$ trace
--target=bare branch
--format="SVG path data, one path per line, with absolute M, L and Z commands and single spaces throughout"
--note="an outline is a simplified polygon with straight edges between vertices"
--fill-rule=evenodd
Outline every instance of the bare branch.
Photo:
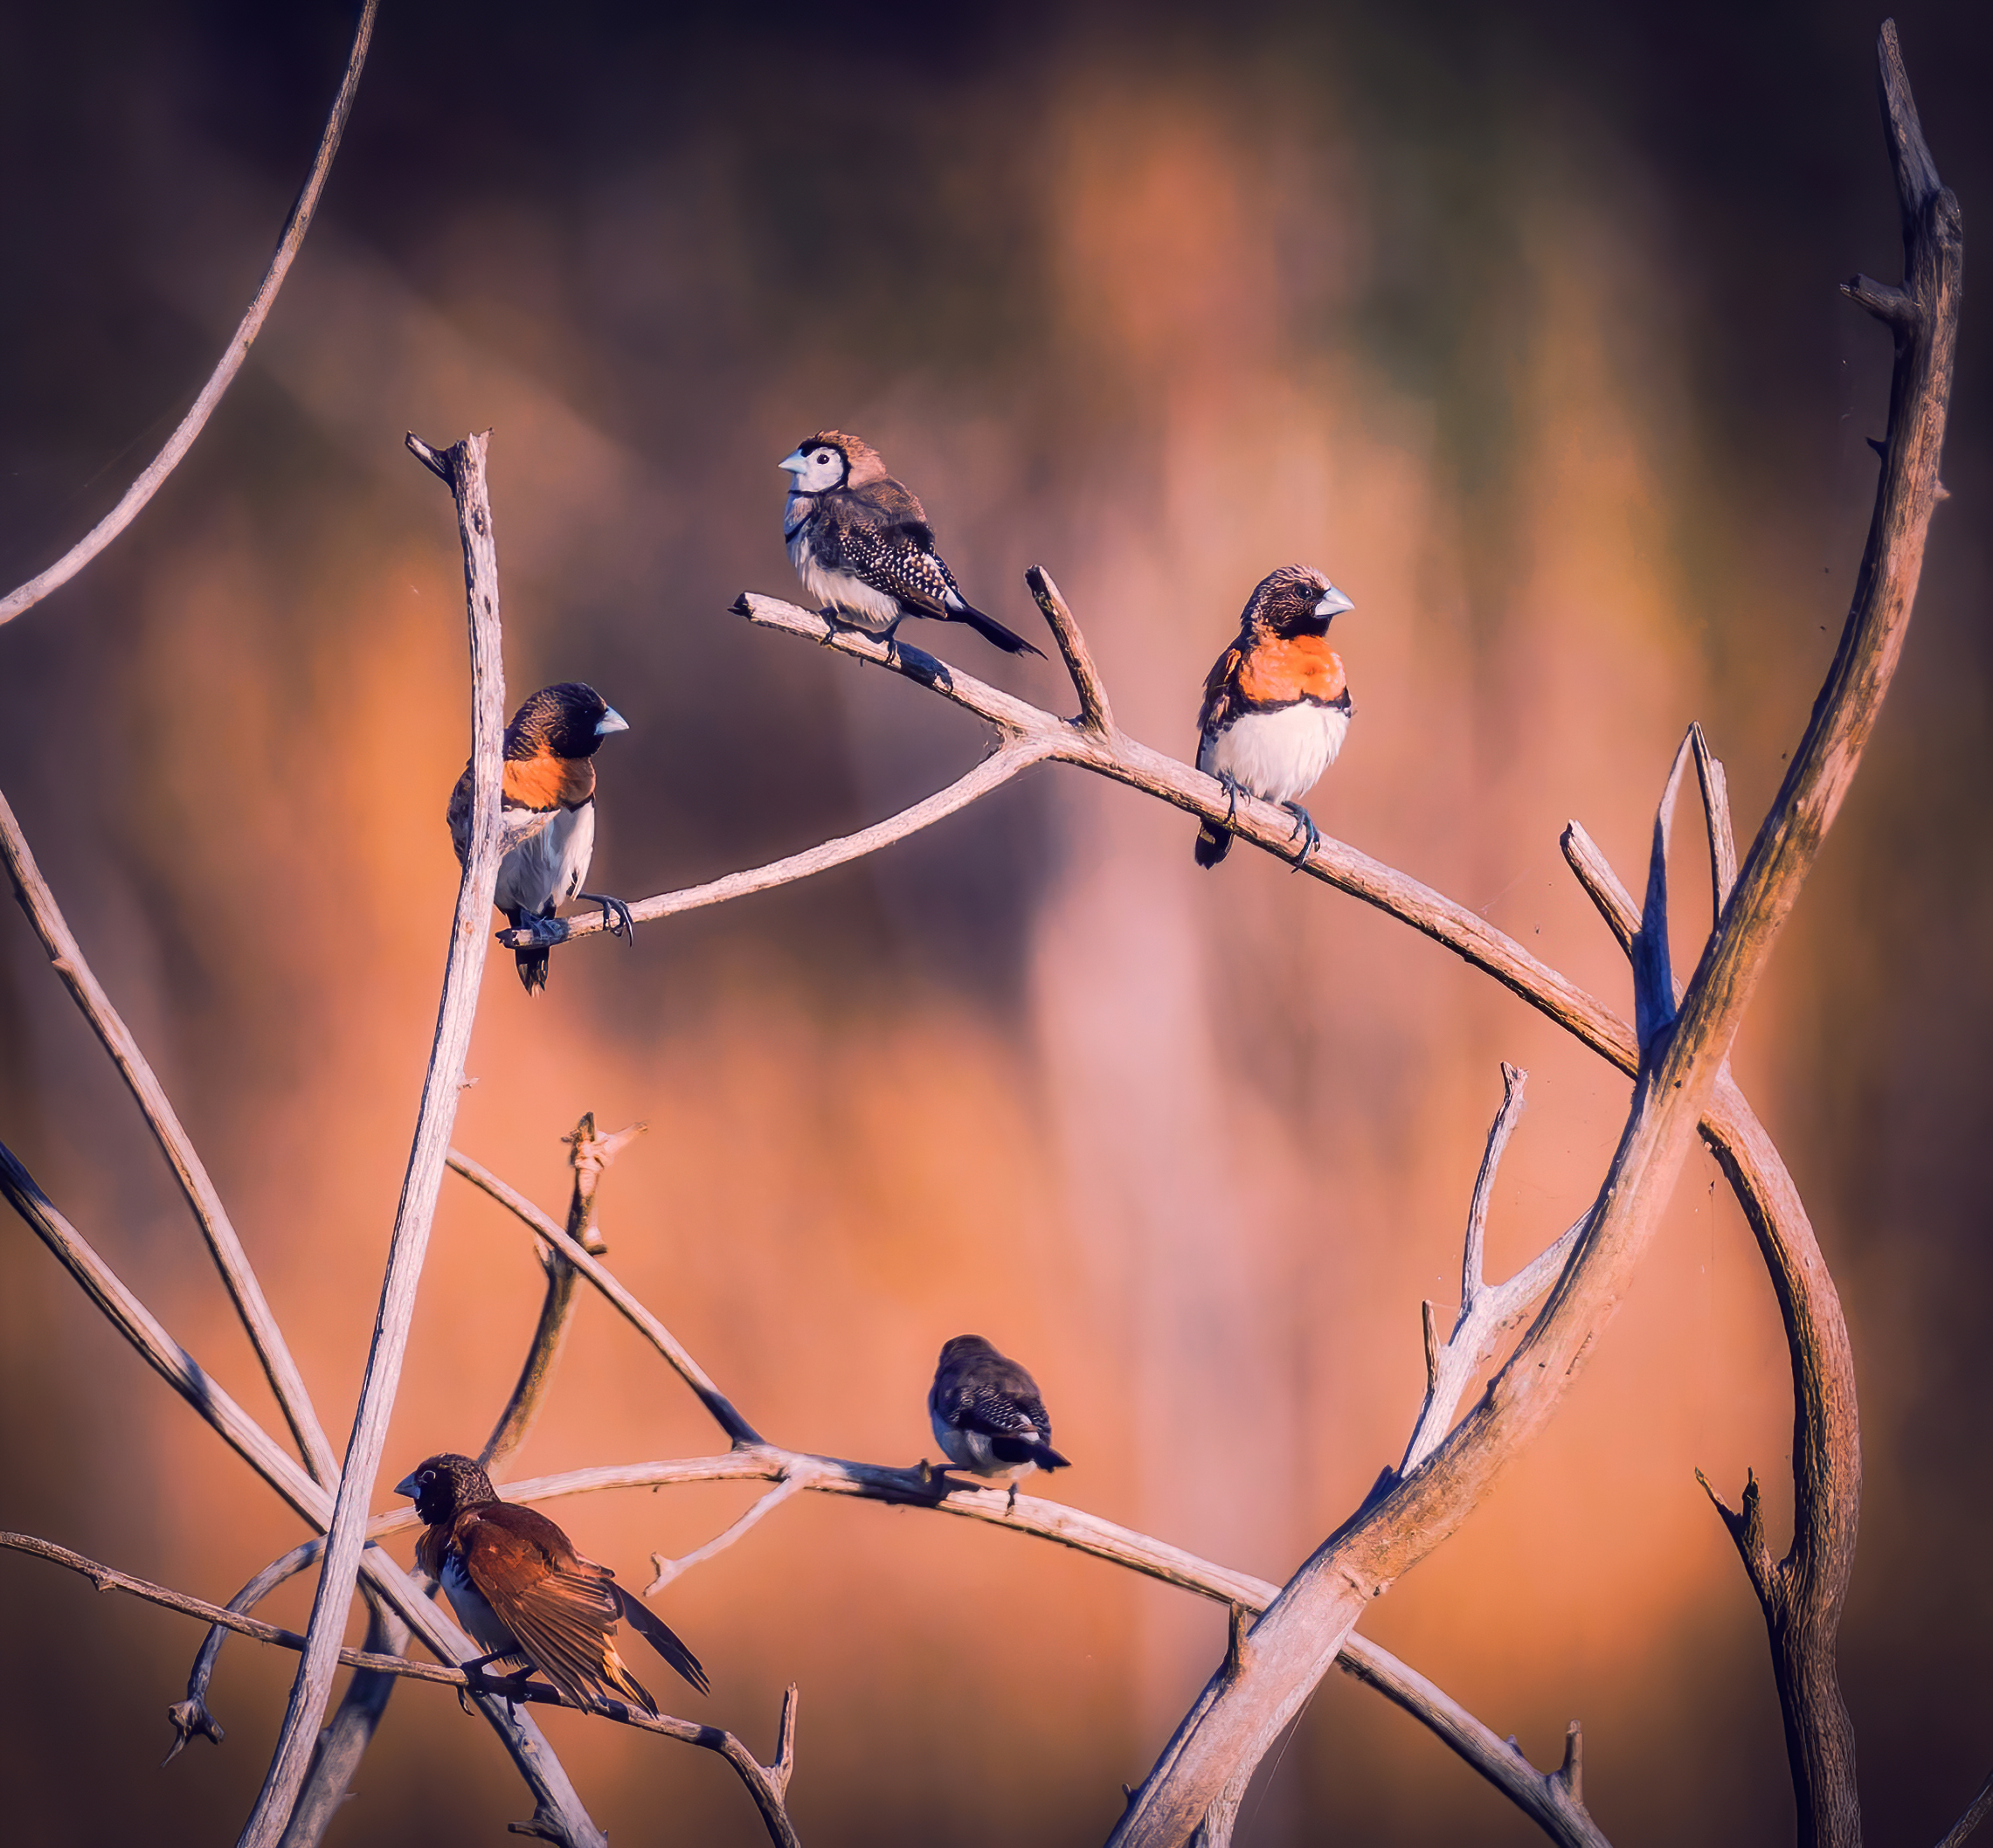
M 1046 568 L 1035 564 L 1026 571 L 1026 582 L 1051 628 L 1081 703 L 1079 723 L 1091 731 L 1105 735 L 1114 734 L 1116 728 L 1107 693 L 1080 627 Z
M 332 1720 L 319 1738 L 309 1773 L 280 1848 L 315 1848 L 346 1801 L 353 1776 L 380 1723 L 398 1678 L 382 1670 L 362 1668 L 352 1676 Z M 370 1594 L 370 1623 L 363 1653 L 405 1659 L 411 1631 L 377 1594 Z
M 470 841 L 459 889 L 436 1030 L 406 1175 L 391 1238 L 381 1304 L 316 1589 L 303 1656 L 261 1792 L 239 1841 L 240 1848 L 275 1848 L 297 1797 L 329 1696 L 338 1644 L 356 1583 L 369 1505 L 398 1382 L 415 1298 L 462 1084 L 464 1066 L 489 940 L 488 922 L 503 847 L 501 791 L 502 736 L 506 721 L 499 589 L 494 526 L 486 475 L 487 435 L 471 435 L 446 451 L 464 555 L 471 662 L 474 805 Z
M 577 1286 L 577 1271 L 561 1253 L 550 1248 L 541 1254 L 547 1285 L 538 1324 L 518 1381 L 478 1460 L 488 1471 L 522 1445 L 536 1421 L 564 1344 Z M 624 1145 L 645 1130 L 640 1122 L 606 1137 L 596 1132 L 592 1111 L 583 1115 L 573 1132 L 561 1139 L 569 1146 L 574 1180 L 566 1229 L 568 1237 L 593 1256 L 600 1256 L 607 1246 L 595 1229 L 595 1194 L 601 1175 Z
M 1671 972 L 1669 931 L 1667 856 L 1671 825 L 1682 779 L 1692 754 L 1691 736 L 1685 734 L 1674 758 L 1654 820 L 1648 881 L 1640 928 L 1634 935 L 1630 952 L 1634 975 L 1637 1038 L 1644 1058 L 1659 1035 L 1674 1024 L 1677 991 Z
M 1939 1845 L 1937 1848 L 1959 1848 L 1975 1831 L 1989 1813 L 1993 1813 L 1993 1773 L 1990 1773 L 1967 1809 Z
M 991 754 L 956 782 L 894 816 L 852 835 L 838 838 L 762 867 L 730 875 L 702 885 L 646 899 L 628 907 L 633 920 L 649 921 L 714 905 L 804 879 L 870 854 L 921 831 L 980 799 L 1050 754 L 1034 744 L 1010 743 Z M 495 933 L 500 945 L 513 948 L 555 945 L 601 933 L 603 921 L 599 908 L 569 917 L 539 918 Z M 902 653 L 918 654 L 909 644 L 900 644 Z
M 330 1490 L 316 1483 L 188 1355 L 43 1193 L 10 1151 L 0 1144 L 0 1191 L 128 1342 L 304 1520 L 322 1531 L 329 1523 L 334 1505 Z M 536 1821 L 557 1829 L 568 1848 L 603 1848 L 606 1839 L 593 1825 L 548 1742 L 530 1720 L 511 1714 L 502 1698 L 487 1695 L 477 1703 L 536 1794 Z M 473 1644 L 417 1588 L 413 1582 L 380 1548 L 370 1547 L 361 1554 L 361 1571 L 430 1649 L 444 1660 L 465 1660 L 475 1652 Z
M 1713 754 L 1699 722 L 1691 725 L 1690 734 L 1706 820 L 1710 852 L 1713 903 L 1713 929 L 1721 923 L 1723 910 L 1735 885 L 1738 864 L 1726 772 L 1722 763 Z
M 224 1741 L 225 1731 L 210 1713 L 204 1699 L 224 1643 L 231 1630 L 219 1623 L 211 1626 L 190 1669 L 185 1699 L 168 1710 L 176 1737 L 163 1764 L 176 1757 L 190 1736 L 199 1734 L 218 1745 Z M 278 1586 L 315 1563 L 322 1549 L 322 1539 L 314 1539 L 291 1549 L 255 1574 L 229 1602 L 227 1609 L 246 1614 Z
M 19 615 L 74 577 L 133 522 L 189 451 L 242 366 L 273 306 L 309 227 L 345 128 L 370 42 L 378 0 L 366 0 L 356 28 L 347 66 L 311 168 L 282 230 L 265 275 L 233 336 L 196 400 L 156 457 L 135 481 L 115 507 L 57 562 L 0 600 L 0 626 Z
M 1581 824 L 1574 820 L 1567 822 L 1559 842 L 1567 862 L 1623 950 L 1630 956 L 1633 940 L 1640 927 L 1640 909 Z
M 762 1766 L 735 1735 L 717 1728 L 667 1715 L 650 1715 L 611 1700 L 587 1710 L 594 1716 L 713 1751 L 731 1764 L 755 1801 L 777 1848 L 800 1848 L 783 1803 L 793 1767 L 796 1689 L 792 1684 L 785 1693 L 775 1766 Z M 301 1652 L 308 1645 L 308 1637 L 112 1568 L 34 1536 L 0 1531 L 0 1546 L 45 1560 L 89 1578 L 100 1591 L 119 1590 L 156 1605 L 208 1621 L 268 1644 Z M 375 1676 L 411 1678 L 470 1692 L 478 1687 L 462 1668 L 421 1663 L 398 1654 L 342 1647 L 337 1653 L 338 1663 Z M 568 1705 L 554 1689 L 529 1683 L 502 1698 L 522 1704 Z M 531 1825 L 513 1825 L 513 1832 L 560 1840 L 539 1818 Z
M 291 1352 L 204 1165 L 133 1035 L 98 981 L 38 865 L 14 813 L 0 794 L 0 850 L 16 895 L 54 968 L 123 1077 L 183 1193 L 310 1475 L 328 1485 L 337 1478 L 338 1465 Z
M 1461 1397 L 1501 1333 L 1516 1325 L 1556 1280 L 1592 1215 L 1588 1210 L 1545 1249 L 1499 1286 L 1489 1287 L 1482 1275 L 1485 1220 L 1498 1163 L 1523 1108 L 1527 1073 L 1503 1062 L 1505 1099 L 1491 1130 L 1473 1193 L 1464 1243 L 1461 1303 L 1453 1331 L 1444 1345 L 1437 1345 L 1435 1307 L 1429 1301 L 1422 1305 L 1428 1380 L 1426 1395 L 1398 1473 L 1401 1477 L 1418 1468 L 1445 1438 Z
M 751 1508 L 715 1539 L 689 1554 L 672 1561 L 655 1552 L 651 1554 L 655 1576 L 640 1595 L 647 1599 L 655 1596 L 685 1572 L 726 1550 L 779 1506 L 811 1485 L 805 1471 L 785 1475 L 775 1488 L 758 1498 Z
M 1912 232 L 1909 287 L 1926 312 L 1920 332 L 1897 331 L 1889 440 L 1864 564 L 1838 652 L 1782 786 L 1684 997 L 1671 1034 L 1657 1035 L 1587 1236 L 1514 1357 L 1424 1468 L 1367 1505 L 1302 1568 L 1256 1627 L 1253 1662 L 1234 1682 L 1214 1679 L 1182 1724 L 1111 1838 L 1120 1848 L 1163 1848 L 1187 1841 L 1219 1794 L 1261 1759 L 1318 1680 L 1367 1602 L 1452 1534 L 1508 1459 L 1541 1431 L 1621 1300 L 1674 1187 L 1692 1134 L 1716 1098 L 1726 1059 L 1782 929 L 1852 780 L 1900 655 L 1938 485 L 1937 470 L 1948 402 L 1962 242 L 1955 202 L 1947 191 L 1927 191 L 1913 207 L 1906 182 L 1905 218 Z M 1792 1744 L 1800 1789 L 1802 1841 L 1838 1845 L 1859 1840 L 1851 1752 L 1841 1756 L 1834 1714 L 1821 1706 Z M 1900 156 L 1907 98 L 1891 31 L 1883 39 L 1885 81 L 1900 176 L 1916 166 Z M 1648 981 L 1652 1005 L 1671 1002 L 1671 983 Z M 1642 933 L 1657 948 L 1650 911 Z
M 548 1246 L 591 1282 L 643 1334 L 689 1385 L 731 1441 L 739 1445 L 758 1445 L 764 1441 L 667 1328 L 590 1253 L 577 1243 L 535 1204 L 469 1157 L 453 1148 L 447 1154 L 448 1166 L 509 1209 Z

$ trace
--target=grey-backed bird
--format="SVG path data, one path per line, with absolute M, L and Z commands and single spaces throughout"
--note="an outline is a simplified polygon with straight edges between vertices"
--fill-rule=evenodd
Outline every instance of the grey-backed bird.
M 948 566 L 935 550 L 934 536 L 919 498 L 888 472 L 877 453 L 858 438 L 833 429 L 811 435 L 779 465 L 792 477 L 784 511 L 784 533 L 789 557 L 805 586 L 836 620 L 889 639 L 899 623 L 909 616 L 965 623 L 1006 653 L 1041 654 L 1032 644 L 965 602 Z
M 952 1465 L 986 1478 L 1010 1480 L 1010 1505 L 1014 1505 L 1018 1479 L 1035 1468 L 1051 1470 L 1069 1466 L 1069 1459 L 1052 1448 L 1050 1422 L 1034 1379 L 1021 1366 L 1000 1353 L 985 1337 L 965 1334 L 950 1339 L 942 1349 L 928 1402 L 933 1434 Z
M 523 1664 L 513 1678 L 521 1684 L 536 1668 L 570 1703 L 587 1709 L 613 1693 L 656 1714 L 657 1704 L 621 1659 L 613 1640 L 619 1618 L 626 1620 L 679 1673 L 702 1693 L 709 1691 L 704 1670 L 682 1640 L 637 1599 L 615 1584 L 612 1570 L 580 1555 L 557 1525 L 534 1509 L 499 1500 L 483 1468 L 469 1457 L 442 1452 L 426 1458 L 397 1485 L 394 1493 L 412 1497 L 426 1529 L 417 1548 L 418 1564 L 441 1585 L 460 1623 L 488 1654 L 464 1667 L 471 1672 L 495 1661 Z
M 602 906 L 606 927 L 630 941 L 634 927 L 628 908 L 621 900 L 581 890 L 592 860 L 595 834 L 595 753 L 606 736 L 628 729 L 626 721 L 585 683 L 566 682 L 543 688 L 522 703 L 507 728 L 503 740 L 502 820 L 509 849 L 499 869 L 494 902 L 516 928 L 530 917 L 553 916 L 557 904 L 578 897 Z M 451 795 L 447 814 L 453 843 L 460 864 L 468 851 L 473 802 L 471 772 L 467 765 Z M 515 951 L 517 971 L 529 995 L 546 986 L 550 950 L 529 947 Z
M 1235 806 L 1240 791 L 1277 803 L 1291 812 L 1304 841 L 1297 868 L 1319 846 L 1319 830 L 1299 800 L 1337 758 L 1353 711 L 1342 661 L 1325 640 L 1332 619 L 1355 606 L 1319 570 L 1291 564 L 1270 573 L 1256 586 L 1242 613 L 1238 637 L 1214 665 L 1206 681 L 1199 723 L 1197 767 L 1225 785 Z M 1205 820 L 1195 842 L 1195 860 L 1201 868 L 1216 867 L 1230 848 L 1232 834 L 1223 825 Z

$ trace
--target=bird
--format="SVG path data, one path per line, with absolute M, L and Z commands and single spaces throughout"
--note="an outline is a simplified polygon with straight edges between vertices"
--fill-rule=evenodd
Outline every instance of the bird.
M 1272 571 L 1256 586 L 1242 612 L 1239 634 L 1207 675 L 1199 721 L 1198 768 L 1223 784 L 1230 799 L 1229 820 L 1241 791 L 1278 804 L 1295 817 L 1295 833 L 1305 838 L 1295 865 L 1298 871 L 1320 844 L 1320 831 L 1299 799 L 1337 758 L 1353 710 L 1341 659 L 1326 643 L 1332 618 L 1355 606 L 1319 570 L 1294 564 Z M 1194 853 L 1198 866 L 1214 869 L 1228 851 L 1233 836 L 1225 826 L 1206 819 L 1201 826 Z
M 502 822 L 507 849 L 498 873 L 493 902 L 517 928 L 533 917 L 552 917 L 557 903 L 578 897 L 601 905 L 606 929 L 633 942 L 633 918 L 622 900 L 582 890 L 594 846 L 596 775 L 592 758 L 606 736 L 628 729 L 627 722 L 585 682 L 560 682 L 541 689 L 522 703 L 506 730 L 503 741 Z M 472 771 L 468 764 L 451 794 L 446 815 L 460 865 L 468 852 L 473 806 Z M 516 969 L 529 996 L 545 987 L 551 952 L 543 945 L 516 949 Z
M 1035 1383 L 1028 1372 L 978 1334 L 952 1338 L 942 1348 L 928 1403 L 933 1433 L 952 1465 L 986 1478 L 1010 1480 L 1009 1507 L 1014 1507 L 1018 1479 L 1035 1468 L 1052 1470 L 1069 1466 L 1069 1460 L 1052 1447 L 1050 1422 Z
M 790 559 L 807 592 L 818 599 L 834 621 L 886 638 L 889 651 L 896 626 L 909 616 L 964 623 L 1007 653 L 1042 655 L 1032 644 L 965 601 L 952 571 L 935 550 L 933 532 L 919 498 L 888 472 L 877 452 L 855 435 L 824 429 L 807 438 L 778 466 L 792 476 L 784 510 L 784 534 Z
M 524 1664 L 509 1679 L 520 1689 L 536 1668 L 571 1704 L 587 1709 L 614 1692 L 655 1716 L 657 1704 L 622 1660 L 613 1641 L 619 1618 L 626 1619 L 676 1672 L 703 1694 L 710 1691 L 704 1669 L 682 1640 L 640 1601 L 616 1584 L 611 1569 L 583 1557 L 557 1523 L 533 1509 L 499 1499 L 483 1467 L 466 1455 L 445 1452 L 428 1457 L 397 1485 L 394 1493 L 412 1498 L 425 1530 L 417 1549 L 418 1565 L 440 1583 L 465 1630 L 489 1653 L 463 1666 L 474 1683 L 484 1665 L 506 1660 Z

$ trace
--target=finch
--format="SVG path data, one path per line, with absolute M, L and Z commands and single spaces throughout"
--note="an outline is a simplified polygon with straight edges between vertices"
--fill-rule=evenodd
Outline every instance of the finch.
M 706 1672 L 682 1640 L 639 1601 L 616 1585 L 610 1569 L 579 1555 L 560 1526 L 534 1509 L 499 1500 L 484 1470 L 467 1456 L 440 1452 L 425 1460 L 397 1485 L 394 1493 L 412 1498 L 426 1528 L 416 1551 L 419 1566 L 440 1582 L 459 1621 L 488 1654 L 465 1666 L 471 1672 L 494 1662 L 519 1662 L 518 1683 L 537 1669 L 571 1704 L 588 1709 L 612 1692 L 656 1715 L 657 1704 L 621 1659 L 613 1642 L 619 1618 L 626 1619 L 675 1671 L 702 1693 L 709 1692 Z
M 494 903 L 516 928 L 531 917 L 551 917 L 559 903 L 577 897 L 602 905 L 606 927 L 630 941 L 634 923 L 622 900 L 581 890 L 591 862 L 595 836 L 595 753 L 606 735 L 627 730 L 627 722 L 585 683 L 563 682 L 543 688 L 523 702 L 507 728 L 503 742 L 502 820 L 508 848 L 497 877 Z M 449 798 L 447 819 L 460 865 L 468 851 L 473 802 L 472 772 L 467 765 Z M 550 952 L 544 946 L 516 949 L 517 972 L 529 995 L 545 987 Z
M 1208 675 L 1199 722 L 1198 769 L 1218 779 L 1230 795 L 1234 813 L 1240 791 L 1278 804 L 1290 811 L 1304 841 L 1296 866 L 1303 866 L 1321 841 L 1316 823 L 1298 801 L 1338 757 L 1353 711 L 1341 659 L 1326 643 L 1332 619 L 1355 606 L 1321 571 L 1293 564 L 1273 571 L 1256 586 L 1242 612 L 1239 634 Z M 1194 845 L 1198 866 L 1214 868 L 1228 851 L 1233 836 L 1222 824 L 1204 820 Z
M 1007 653 L 1041 654 L 1039 648 L 965 602 L 948 566 L 934 549 L 934 536 L 918 497 L 887 472 L 879 454 L 860 439 L 833 429 L 811 435 L 779 465 L 792 477 L 784 511 L 784 534 L 789 557 L 806 588 L 837 621 L 890 640 L 898 624 L 909 616 L 965 623 Z
M 1011 1505 L 1015 1503 L 1018 1479 L 1039 1467 L 1048 1471 L 1069 1466 L 1069 1459 L 1051 1447 L 1051 1426 L 1035 1381 L 1021 1366 L 1004 1356 L 984 1337 L 965 1334 L 950 1339 L 942 1349 L 928 1402 L 933 1433 L 952 1465 L 987 1479 L 1009 1479 Z

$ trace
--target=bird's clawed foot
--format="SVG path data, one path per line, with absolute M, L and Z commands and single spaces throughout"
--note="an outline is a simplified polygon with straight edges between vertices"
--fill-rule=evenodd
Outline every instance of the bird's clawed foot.
M 1237 802 L 1241 789 L 1236 780 L 1229 772 L 1221 771 L 1217 773 L 1217 779 L 1227 793 L 1228 800 L 1227 827 L 1235 824 Z
M 1014 1511 L 1019 1491 L 1017 1481 L 1014 1478 L 1010 1484 L 1006 1510 L 1007 1519 Z
M 1297 801 L 1289 801 L 1281 805 L 1295 820 L 1294 835 L 1304 835 L 1304 845 L 1293 865 L 1293 870 L 1297 872 L 1306 865 L 1311 855 L 1319 848 L 1321 838 L 1319 831 L 1307 810 Z
M 530 1664 L 507 1676 L 493 1678 L 484 1672 L 488 1665 L 502 1658 L 502 1652 L 494 1652 L 461 1665 L 467 1678 L 467 1685 L 459 1691 L 460 1706 L 468 1711 L 467 1695 L 495 1695 L 506 1699 L 509 1719 L 516 1720 L 516 1703 L 522 1697 L 533 1671 Z
M 584 892 L 575 894 L 578 899 L 595 903 L 602 908 L 604 931 L 633 945 L 633 917 L 628 906 L 622 900 L 605 895 Z

